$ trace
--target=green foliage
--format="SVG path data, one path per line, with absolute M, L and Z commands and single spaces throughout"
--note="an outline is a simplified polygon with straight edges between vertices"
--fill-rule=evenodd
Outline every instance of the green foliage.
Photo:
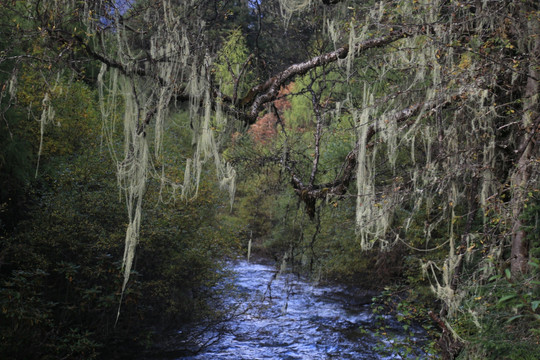
M 533 260 L 533 264 L 536 264 L 535 259 L 540 259 L 540 189 L 534 189 L 528 193 L 524 203 L 524 209 L 521 218 L 523 222 L 523 229 L 525 230 L 527 239 L 529 243 L 529 249 L 531 257 Z M 536 273 L 540 271 L 537 266 L 533 266 L 532 271 Z
M 467 295 L 463 300 L 462 309 L 452 321 L 452 325 L 457 333 L 465 340 L 467 344 L 459 358 L 464 359 L 536 359 L 540 357 L 540 353 L 537 345 L 540 340 L 540 334 L 538 330 L 540 326 L 540 276 L 538 254 L 537 234 L 538 202 L 537 191 L 533 190 L 529 193 L 524 205 L 525 210 L 522 215 L 523 227 L 526 231 L 530 250 L 529 273 L 517 277 L 513 277 L 506 262 L 501 262 L 494 258 L 490 258 L 489 266 L 494 266 L 498 271 L 487 279 L 469 279 L 463 289 Z M 499 212 L 491 212 L 487 222 L 494 228 L 504 227 Z
M 220 279 L 221 261 L 234 256 L 237 247 L 235 233 L 221 218 L 219 211 L 226 199 L 217 195 L 219 190 L 208 181 L 200 183 L 199 196 L 195 199 L 184 202 L 179 200 L 168 204 L 158 205 L 146 211 L 144 225 L 137 255 L 137 268 L 136 281 L 140 283 L 140 292 L 144 297 L 143 306 L 148 307 L 145 311 L 155 324 L 159 324 L 163 327 L 177 327 L 181 324 L 195 319 L 203 313 L 210 315 L 213 309 L 206 307 L 206 300 L 215 297 L 213 288 Z M 156 185 L 147 193 L 150 199 L 156 199 L 159 189 Z
M 200 197 L 187 203 L 181 202 L 160 205 L 148 210 L 145 218 L 147 222 L 138 253 L 136 271 L 124 295 L 122 310 L 118 325 L 114 329 L 114 322 L 120 299 L 119 292 L 122 282 L 120 265 L 125 228 L 124 205 L 119 201 L 115 178 L 108 156 L 93 152 L 74 158 L 70 157 L 58 162 L 57 172 L 30 212 L 28 220 L 22 221 L 11 237 L 1 239 L 2 257 L 9 260 L 2 265 L 0 297 L 0 354 L 7 357 L 32 358 L 39 356 L 54 358 L 91 358 L 109 351 L 108 347 L 114 343 L 146 343 L 158 329 L 177 328 L 183 323 L 211 311 L 205 305 L 205 299 L 210 298 L 213 286 L 220 279 L 218 258 L 222 258 L 232 247 L 233 239 L 230 230 L 215 225 L 217 210 L 216 190 L 209 184 L 201 184 Z M 149 199 L 156 199 L 158 187 L 153 185 L 147 195 Z
M 151 344 L 162 332 L 203 316 L 215 316 L 206 299 L 215 299 L 214 286 L 223 276 L 220 259 L 234 254 L 236 240 L 228 224 L 219 220 L 223 199 L 215 185 L 207 181 L 200 184 L 198 198 L 187 201 L 171 201 L 146 209 L 144 228 L 132 279 L 123 296 L 121 316 L 116 327 L 114 321 L 119 307 L 122 278 L 121 263 L 125 233 L 125 207 L 118 189 L 114 165 L 105 149 L 100 150 L 95 94 L 88 86 L 78 82 L 59 81 L 51 94 L 51 103 L 55 110 L 55 123 L 47 127 L 40 175 L 34 182 L 35 165 L 24 146 L 36 148 L 39 140 L 34 120 L 16 111 L 24 105 L 32 113 L 40 113 L 41 104 L 37 87 L 43 85 L 30 67 L 21 79 L 18 106 L 6 113 L 14 135 L 13 140 L 4 131 L 0 136 L 1 143 L 9 145 L 2 149 L 2 185 L 13 183 L 1 196 L 14 197 L 16 185 L 26 197 L 24 216 L 18 214 L 11 229 L 3 229 L 0 241 L 0 358 L 41 358 L 45 359 L 110 357 L 115 346 L 125 344 L 133 349 Z M 165 141 L 179 145 L 171 151 L 188 152 L 187 141 L 177 141 L 187 137 L 182 125 L 169 133 Z M 156 204 L 161 194 L 159 184 L 151 183 L 145 196 L 149 203 Z M 183 173 L 180 168 L 177 174 L 169 174 L 173 179 Z
M 118 257 L 121 253 L 121 231 L 118 225 L 122 223 L 121 214 L 122 205 L 116 201 L 109 201 L 110 195 L 115 193 L 114 175 L 103 168 L 110 163 L 101 157 L 85 157 L 69 164 L 65 163 L 57 181 L 48 185 L 48 190 L 35 200 L 27 220 L 21 221 L 11 236 L 2 240 L 2 254 L 8 261 L 2 266 L 0 299 L 2 310 L 0 353 L 7 357 L 32 358 L 38 356 L 51 357 L 75 357 L 94 358 L 99 348 L 113 332 L 111 321 L 119 300 L 117 293 L 120 279 Z M 109 176 L 109 182 L 103 182 Z
M 498 268 L 496 273 L 488 279 L 480 280 L 469 280 L 464 288 L 466 295 L 463 301 L 461 309 L 452 321 L 452 325 L 455 331 L 465 340 L 467 345 L 459 358 L 464 359 L 537 359 L 540 355 L 537 344 L 540 340 L 540 308 L 540 280 L 539 273 L 540 261 L 535 257 L 531 257 L 529 264 L 531 271 L 520 278 L 513 278 L 506 267 Z
M 540 323 L 538 308 L 540 297 L 540 287 L 537 278 L 531 278 L 518 282 L 510 282 L 503 276 L 494 276 L 491 281 L 478 289 L 477 296 L 466 300 L 463 307 L 468 310 L 461 313 L 453 322 L 455 329 L 469 344 L 460 358 L 465 359 L 537 359 L 540 355 L 537 344 L 540 339 L 540 334 L 538 330 Z
M 250 67 L 248 61 L 249 50 L 247 47 L 245 38 L 240 28 L 231 31 L 224 43 L 214 64 L 214 68 L 216 79 L 221 85 L 220 89 L 222 93 L 231 97 L 234 96 L 235 84 L 238 83 L 237 92 L 238 97 L 245 95 L 252 84 L 253 80 L 253 74 L 249 71 Z
M 3 120 L 0 124 L 0 181 L 1 185 L 0 196 L 0 208 L 2 212 L 0 226 L 10 230 L 22 216 L 31 191 L 31 185 L 35 182 L 36 172 L 46 173 L 52 156 L 80 154 L 87 147 L 94 147 L 99 140 L 98 134 L 100 126 L 97 114 L 95 96 L 89 86 L 80 81 L 72 81 L 63 77 L 54 78 L 48 73 L 43 74 L 44 66 L 24 66 L 16 80 L 17 84 L 14 88 L 14 97 L 10 99 L 8 93 L 2 100 Z M 47 124 L 43 124 L 44 136 L 41 146 L 40 119 L 45 107 L 53 108 L 54 118 Z M 36 170 L 38 153 L 41 147 L 40 168 Z M 44 101 L 44 88 L 50 97 L 48 101 Z M 45 76 L 51 76 L 48 80 Z
M 292 97 L 290 109 L 286 111 L 284 115 L 287 120 L 287 124 L 290 128 L 295 129 L 299 132 L 304 132 L 308 130 L 313 130 L 314 124 L 314 116 L 312 103 L 310 94 L 305 92 L 305 88 L 309 81 L 308 77 L 305 77 L 296 81 L 291 91 L 294 93 L 302 93 L 302 95 Z
M 379 354 L 400 354 L 403 358 L 426 359 L 435 359 L 439 357 L 434 339 L 439 336 L 438 329 L 426 320 L 430 318 L 428 314 L 435 299 L 429 288 L 416 285 L 412 287 L 400 285 L 387 286 L 378 296 L 373 298 L 372 310 L 375 315 L 375 323 L 376 327 L 375 336 L 380 337 L 381 341 L 378 347 Z M 427 333 L 428 337 L 425 341 L 422 331 Z M 388 316 L 390 313 L 396 320 Z
M 33 179 L 34 171 L 33 165 L 35 157 L 31 144 L 25 136 L 18 131 L 21 122 L 25 121 L 23 114 L 15 109 L 10 109 L 4 113 L 6 121 L 0 122 L 0 234 L 13 228 L 18 220 L 22 215 L 25 199 L 25 195 Z M 9 123 L 9 128 L 5 125 Z
M 39 144 L 40 132 L 39 122 L 45 106 L 50 107 L 54 112 L 54 116 L 49 123 L 44 126 L 44 132 L 42 152 L 42 156 L 63 155 L 76 153 L 88 146 L 95 146 L 98 140 L 100 126 L 95 95 L 87 85 L 80 81 L 71 81 L 63 77 L 55 77 L 49 73 L 50 78 L 43 78 L 42 69 L 25 67 L 19 81 L 19 88 L 17 94 L 18 106 L 27 110 L 26 131 L 32 135 L 32 144 Z M 49 101 L 44 101 L 44 90 L 49 96 Z

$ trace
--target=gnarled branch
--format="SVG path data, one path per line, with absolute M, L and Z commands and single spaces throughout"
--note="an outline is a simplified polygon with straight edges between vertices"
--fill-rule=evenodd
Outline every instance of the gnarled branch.
M 295 191 L 306 205 L 307 212 L 310 216 L 315 213 L 315 203 L 317 199 L 323 199 L 329 196 L 341 196 L 346 194 L 348 187 L 354 176 L 357 163 L 357 155 L 360 145 L 358 141 L 355 146 L 346 156 L 339 175 L 333 182 L 322 184 L 304 184 L 299 176 L 295 173 L 291 167 L 286 164 L 285 167 L 291 174 L 291 182 Z M 452 100 L 434 100 L 426 102 L 419 102 L 399 111 L 394 112 L 385 118 L 390 122 L 403 123 L 419 113 L 422 109 L 431 111 L 444 108 L 450 104 Z M 372 146 L 371 141 L 380 129 L 373 124 L 368 128 L 365 142 L 367 148 Z M 455 96 L 451 98 L 456 100 L 460 96 Z
M 309 70 L 346 58 L 350 50 L 348 44 L 334 51 L 321 55 L 315 57 L 307 61 L 292 65 L 283 71 L 277 74 L 263 83 L 252 88 L 240 102 L 240 106 L 247 108 L 246 117 L 249 123 L 254 123 L 259 113 L 262 109 L 264 105 L 276 99 L 278 95 L 280 88 L 295 77 L 306 74 Z M 354 47 L 353 51 L 360 52 L 370 49 L 384 46 L 409 35 L 405 30 L 391 31 L 388 35 L 367 40 L 357 43 Z

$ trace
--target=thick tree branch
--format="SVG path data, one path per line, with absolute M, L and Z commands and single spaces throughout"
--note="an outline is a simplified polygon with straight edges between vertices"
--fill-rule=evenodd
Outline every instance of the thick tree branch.
M 292 65 L 283 71 L 277 74 L 263 83 L 256 86 L 249 90 L 248 94 L 240 101 L 240 106 L 247 108 L 246 117 L 249 123 L 254 123 L 259 113 L 263 108 L 264 105 L 276 99 L 278 95 L 280 88 L 297 76 L 304 75 L 309 71 L 320 66 L 332 63 L 340 59 L 346 58 L 350 50 L 348 44 L 336 50 L 316 57 L 302 63 Z M 402 38 L 409 36 L 409 33 L 403 30 L 390 32 L 388 35 L 363 41 L 355 45 L 353 51 L 360 52 L 370 49 L 384 46 Z
M 245 65 L 236 80 L 235 91 L 232 98 L 224 95 L 217 91 L 213 91 L 215 99 L 224 105 L 224 110 L 237 117 L 249 124 L 253 124 L 257 119 L 259 113 L 265 105 L 277 98 L 281 87 L 298 76 L 303 75 L 315 68 L 335 62 L 348 56 L 350 50 L 348 44 L 338 49 L 328 53 L 317 56 L 307 61 L 293 65 L 264 82 L 250 89 L 247 94 L 237 103 L 237 95 L 238 83 L 243 74 Z M 103 63 L 110 67 L 118 70 L 125 75 L 149 76 L 144 67 L 134 66 L 128 68 L 123 64 L 100 53 L 91 46 L 79 35 L 59 29 L 47 29 L 50 37 L 69 47 L 80 46 L 90 57 Z M 403 29 L 391 32 L 387 35 L 363 41 L 355 45 L 353 51 L 362 52 L 374 48 L 382 47 L 402 38 L 411 35 Z M 183 85 L 177 85 L 177 98 L 184 100 L 185 96 Z M 165 83 L 164 79 L 157 76 L 156 80 L 161 84 Z

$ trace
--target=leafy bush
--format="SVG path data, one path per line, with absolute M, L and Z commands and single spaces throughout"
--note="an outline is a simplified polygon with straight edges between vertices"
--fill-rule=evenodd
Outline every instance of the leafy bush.
M 58 160 L 58 171 L 43 188 L 41 197 L 36 198 L 26 220 L 21 221 L 10 237 L 1 238 L 2 262 L 0 277 L 0 353 L 3 358 L 81 358 L 90 359 L 109 352 L 112 346 L 120 344 L 145 345 L 167 328 L 178 328 L 185 322 L 206 311 L 205 301 L 219 277 L 220 258 L 232 249 L 233 238 L 228 229 L 220 229 L 216 224 L 218 205 L 214 189 L 207 183 L 201 184 L 199 198 L 191 201 L 157 205 L 146 212 L 144 229 L 136 261 L 136 269 L 124 295 L 119 319 L 115 328 L 122 279 L 121 264 L 125 231 L 125 207 L 119 199 L 115 176 L 107 156 L 91 153 L 83 156 Z M 149 202 L 156 199 L 158 189 L 151 186 L 147 194 Z

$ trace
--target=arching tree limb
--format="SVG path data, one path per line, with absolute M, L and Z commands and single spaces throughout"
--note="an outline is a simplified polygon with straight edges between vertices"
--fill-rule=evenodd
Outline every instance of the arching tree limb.
M 246 117 L 249 123 L 253 123 L 262 109 L 264 105 L 276 99 L 281 87 L 296 77 L 302 75 L 315 68 L 346 58 L 350 50 L 348 44 L 336 50 L 313 58 L 304 62 L 292 65 L 283 71 L 277 74 L 263 83 L 256 86 L 249 90 L 240 102 L 240 106 L 246 109 Z M 391 31 L 388 35 L 367 40 L 357 43 L 352 51 L 361 52 L 374 48 L 382 47 L 400 39 L 409 36 L 409 33 L 403 30 Z

